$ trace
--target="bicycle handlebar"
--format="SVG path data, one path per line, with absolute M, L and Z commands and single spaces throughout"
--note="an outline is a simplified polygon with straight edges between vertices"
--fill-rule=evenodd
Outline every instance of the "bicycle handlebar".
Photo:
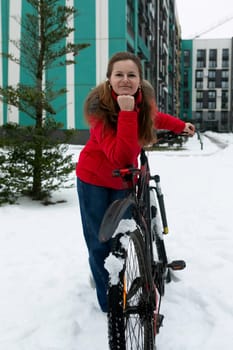
M 136 175 L 140 173 L 140 169 L 132 167 L 133 166 L 128 166 L 130 167 L 119 169 L 114 169 L 112 173 L 113 177 L 122 177 L 123 179 L 127 178 L 132 175 Z
M 167 141 L 171 141 L 171 140 L 176 138 L 180 136 L 189 137 L 191 136 L 186 132 L 183 132 L 178 134 L 173 132 L 174 131 L 163 130 L 159 130 L 156 132 L 157 138 L 158 141 L 162 140 Z

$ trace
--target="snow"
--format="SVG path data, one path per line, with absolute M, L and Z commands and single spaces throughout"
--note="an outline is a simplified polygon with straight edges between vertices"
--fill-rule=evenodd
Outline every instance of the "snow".
M 132 232 L 136 230 L 137 228 L 136 222 L 132 219 L 123 219 L 125 220 L 121 220 L 116 229 L 113 235 L 114 238 L 118 233 L 127 232 Z
M 152 172 L 158 172 L 161 177 L 161 185 L 164 194 L 170 233 L 164 238 L 169 259 L 185 259 L 187 266 L 184 271 L 176 272 L 176 281 L 167 285 L 161 311 L 165 314 L 164 325 L 157 338 L 158 350 L 232 350 L 233 346 L 233 273 L 233 232 L 232 227 L 233 169 L 233 134 L 217 134 L 209 132 L 201 136 L 203 143 L 203 150 L 196 135 L 188 141 L 183 151 L 148 152 Z M 54 194 L 54 200 L 66 199 L 65 203 L 47 206 L 24 199 L 17 205 L 7 205 L 0 208 L 0 343 L 0 348 L 4 350 L 108 350 L 106 315 L 100 311 L 96 300 L 95 291 L 90 285 L 87 253 L 82 233 L 76 190 L 74 186 L 72 189 L 64 189 Z M 76 161 L 81 147 L 73 145 L 70 149 Z M 75 187 L 75 173 L 72 180 Z M 213 137 L 221 143 L 213 142 Z
M 119 282 L 119 274 L 121 270 L 122 272 L 124 261 L 122 258 L 118 257 L 117 257 L 111 253 L 110 253 L 108 257 L 106 258 L 104 266 L 107 271 L 108 271 L 110 280 L 110 283 L 113 287 L 113 285 L 117 285 Z
M 109 275 L 109 283 L 112 285 L 117 285 L 119 282 L 119 274 L 122 270 L 124 265 L 124 259 L 123 259 L 119 256 L 117 257 L 111 253 L 110 253 L 108 257 L 105 260 L 104 268 L 108 271 Z M 124 219 L 122 220 L 121 220 L 112 236 L 113 238 L 116 237 L 120 232 L 121 236 L 120 240 L 121 248 L 122 250 L 122 248 L 126 251 L 128 250 L 129 240 L 129 236 L 130 232 L 133 232 L 138 228 L 134 219 Z

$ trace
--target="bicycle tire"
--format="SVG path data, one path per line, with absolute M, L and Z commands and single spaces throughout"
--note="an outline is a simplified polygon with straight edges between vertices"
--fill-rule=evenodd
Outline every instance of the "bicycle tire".
M 125 234 L 118 234 L 114 239 L 112 246 L 112 254 L 116 257 L 124 260 L 123 268 L 119 275 L 119 283 L 109 286 L 108 295 L 109 306 L 108 315 L 108 324 L 109 346 L 111 350 L 155 350 L 156 318 L 155 310 L 156 308 L 156 290 L 151 276 L 145 253 L 145 249 L 143 235 L 139 227 L 135 231 Z M 122 246 L 121 239 L 126 234 L 128 238 L 128 244 L 126 249 Z
M 153 248 L 154 257 L 153 257 L 155 262 L 158 261 L 162 263 L 161 267 L 163 271 L 159 271 L 158 278 L 156 281 L 156 285 L 158 289 L 161 296 L 163 296 L 165 292 L 165 285 L 164 287 L 165 280 L 168 284 L 171 281 L 170 272 L 166 267 L 168 262 L 166 250 L 163 237 L 163 233 L 161 216 L 159 211 L 159 207 L 154 188 L 150 188 L 150 197 L 151 219 L 151 227 L 152 235 L 154 243 L 154 250 Z

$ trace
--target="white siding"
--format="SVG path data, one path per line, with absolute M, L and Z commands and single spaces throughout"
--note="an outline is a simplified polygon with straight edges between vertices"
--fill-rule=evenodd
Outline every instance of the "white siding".
M 2 14 L 0 17 L 0 52 L 2 52 Z M 0 125 L 4 124 L 3 123 L 3 104 L 0 99 Z M 0 85 L 1 87 L 3 82 L 2 79 L 2 63 L 1 54 L 0 57 Z M 0 9 L 1 7 L 2 0 L 0 0 Z
M 74 100 L 75 102 L 74 94 L 75 74 L 75 65 L 71 64 L 73 65 L 70 65 L 66 66 L 66 70 L 67 88 L 67 129 L 70 129 L 75 128 L 75 119 Z M 66 6 L 74 6 L 74 0 L 66 0 Z M 73 42 L 74 40 L 74 33 L 71 33 L 67 41 L 69 41 Z M 67 55 L 67 59 L 72 59 L 74 58 L 72 54 L 70 55 L 72 56 Z M 72 23 L 71 27 L 74 27 L 74 23 Z
M 108 0 L 96 0 L 96 82 L 97 84 L 105 80 L 106 76 L 106 69 L 108 62 L 108 55 L 109 49 L 108 40 L 109 40 L 108 11 L 109 11 Z

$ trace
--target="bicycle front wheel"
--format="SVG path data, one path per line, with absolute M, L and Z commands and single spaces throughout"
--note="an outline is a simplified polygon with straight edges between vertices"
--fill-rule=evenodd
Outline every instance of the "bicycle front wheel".
M 145 252 L 145 246 L 141 230 L 138 228 L 133 232 L 128 233 L 128 243 L 126 248 L 122 243 L 122 238 L 127 234 L 118 234 L 113 245 L 112 254 L 119 258 L 124 259 L 123 269 L 119 274 L 119 282 L 114 285 L 110 285 L 108 293 L 109 306 L 108 319 L 109 345 L 111 350 L 155 350 L 156 318 L 156 294 L 153 281 L 149 272 L 150 269 Z

